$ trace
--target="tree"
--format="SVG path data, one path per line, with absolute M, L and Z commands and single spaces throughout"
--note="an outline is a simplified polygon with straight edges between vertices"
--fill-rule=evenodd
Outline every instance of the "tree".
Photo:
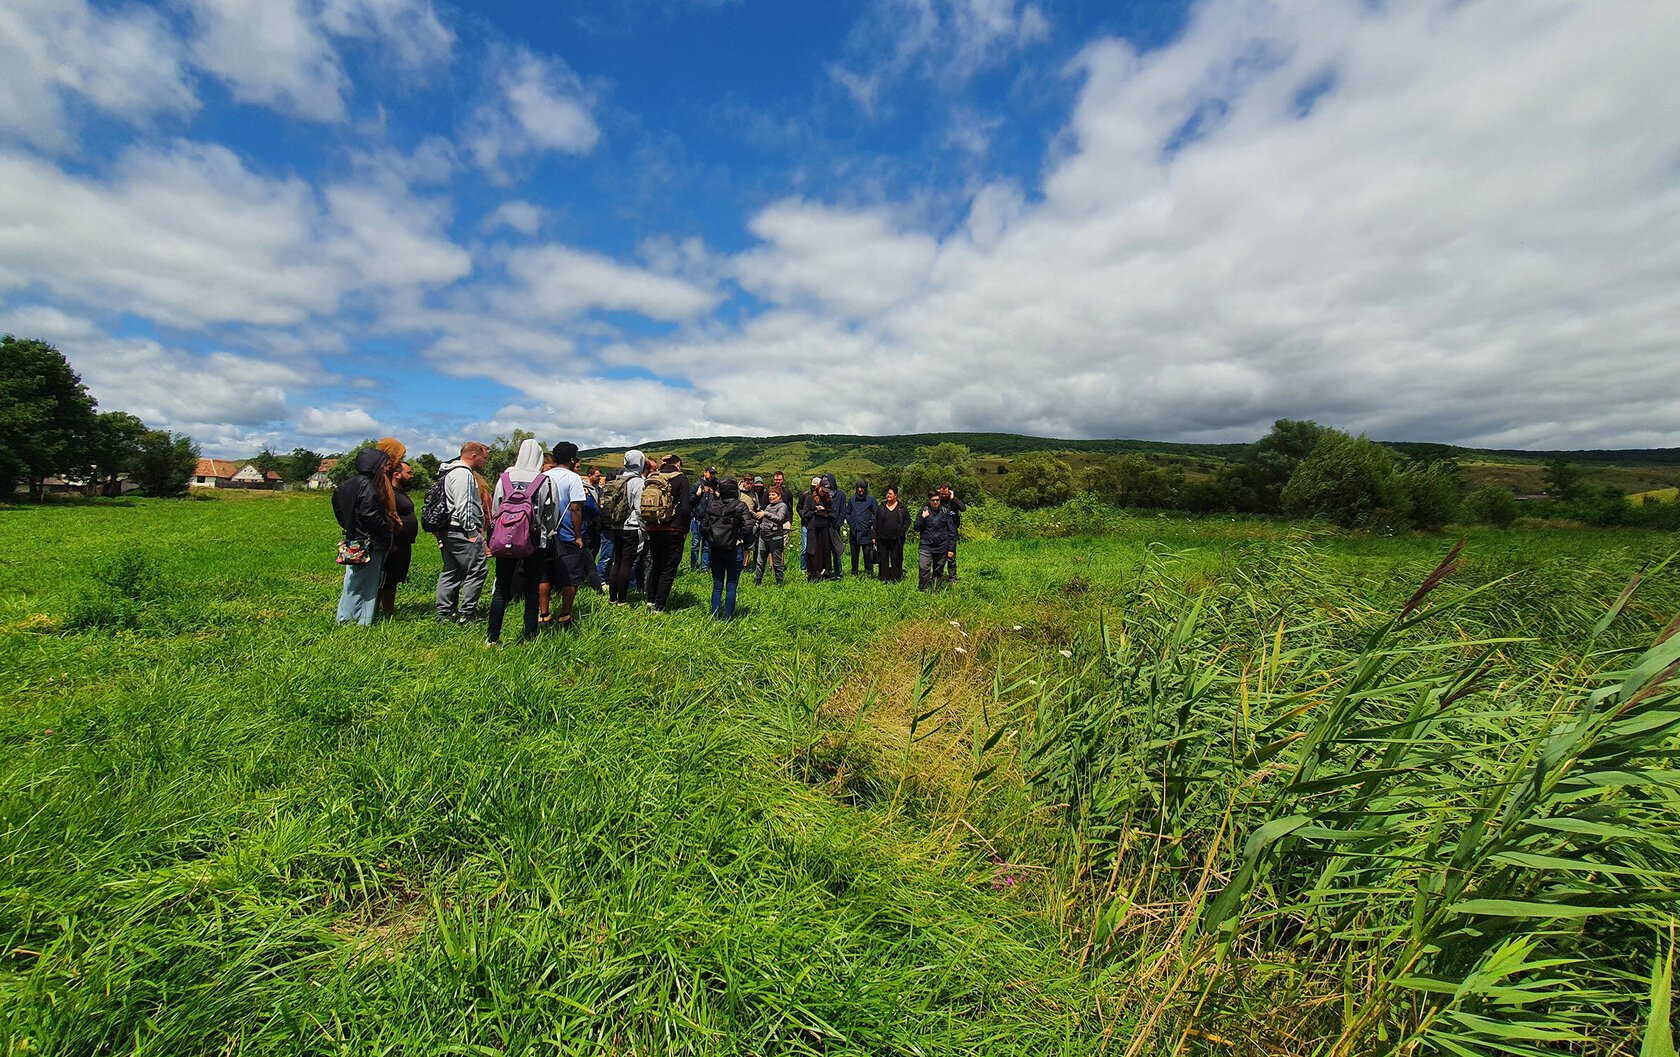
M 17 339 L 8 334 L 0 336 L 0 487 L 8 496 L 20 479 L 28 481 L 33 497 L 40 499 L 44 477 L 74 471 L 85 464 L 87 442 L 94 429 L 96 403 L 61 352 L 49 344 L 34 339 Z
M 1282 494 L 1295 471 L 1311 454 L 1324 437 L 1336 432 L 1311 421 L 1278 419 L 1268 434 L 1249 448 L 1237 462 L 1228 466 L 1220 480 L 1234 509 L 1263 513 L 1278 513 L 1283 509 Z
M 287 456 L 280 460 L 278 471 L 285 480 L 295 482 L 304 482 L 317 471 L 324 457 L 320 454 L 303 447 L 297 447 Z
M 119 475 L 131 471 L 138 453 L 141 439 L 149 428 L 138 418 L 125 412 L 104 412 L 95 417 L 92 430 L 83 449 L 84 472 L 88 480 L 89 494 L 99 493 L 109 496 L 120 494 Z
M 1566 460 L 1560 458 L 1547 463 L 1544 473 L 1545 491 L 1548 496 L 1560 502 L 1571 502 L 1583 498 L 1586 494 L 1580 471 Z
M 337 457 L 337 461 L 328 472 L 330 486 L 334 488 L 341 484 L 355 473 L 354 463 L 357 455 L 363 450 L 377 446 L 377 439 L 370 438 L 363 441 L 348 451 Z
M 1461 485 L 1453 463 L 1440 461 L 1433 461 L 1425 464 L 1411 463 L 1399 473 L 1398 478 L 1406 497 L 1411 523 L 1418 528 L 1431 531 L 1438 530 L 1459 516 Z
M 282 465 L 282 459 L 266 446 L 251 462 L 265 478 L 268 473 L 273 472 L 279 475 Z
M 944 442 L 934 446 L 919 449 L 920 458 L 902 469 L 900 489 L 908 504 L 914 505 L 934 489 L 944 484 L 950 484 L 955 494 L 967 504 L 977 504 L 984 500 L 978 476 L 974 471 L 971 452 L 966 447 L 950 442 Z
M 198 446 L 186 434 L 173 434 L 163 431 L 146 431 L 139 439 L 130 473 L 133 479 L 151 496 L 164 497 L 178 495 L 186 491 L 188 482 L 196 468 L 200 455 Z
M 1491 484 L 1471 492 L 1464 498 L 1463 505 L 1468 515 L 1476 522 L 1502 528 L 1509 528 L 1518 516 L 1518 503 L 1508 488 Z
M 1384 527 L 1407 515 L 1407 501 L 1404 489 L 1396 477 L 1392 456 L 1383 448 L 1363 435 L 1355 438 L 1338 431 L 1327 431 L 1295 470 L 1280 497 L 1284 511 L 1294 516 L 1321 518 L 1345 527 Z
M 525 430 L 514 430 L 510 436 L 498 436 L 488 445 L 489 451 L 487 464 L 483 473 L 486 480 L 493 481 L 516 461 L 519 448 L 526 439 L 535 439 L 535 434 Z
M 1068 463 L 1047 452 L 1029 452 L 1014 459 L 1003 492 L 1003 499 L 1012 506 L 1027 509 L 1058 505 L 1069 500 L 1073 494 L 1073 472 Z
M 424 472 L 425 478 L 429 481 L 434 481 L 437 477 L 442 464 L 438 457 L 430 453 L 423 453 L 410 459 L 410 463 L 418 478 Z
M 1129 454 L 1122 456 L 1112 456 L 1100 463 L 1087 469 L 1081 476 L 1081 489 L 1091 492 L 1112 505 L 1139 508 L 1170 508 L 1178 506 L 1180 490 L 1184 487 L 1184 472 L 1182 466 L 1158 467 L 1140 454 Z

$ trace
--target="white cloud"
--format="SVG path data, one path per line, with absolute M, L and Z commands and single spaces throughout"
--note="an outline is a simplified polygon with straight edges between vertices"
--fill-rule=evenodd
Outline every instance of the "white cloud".
M 592 309 L 631 311 L 659 320 L 684 320 L 708 311 L 720 301 L 719 295 L 686 280 L 623 264 L 603 255 L 557 244 L 514 249 L 508 256 L 507 268 L 517 286 L 498 295 L 495 302 L 508 313 L 520 317 L 564 319 Z
M 847 62 L 829 66 L 829 76 L 847 90 L 857 105 L 868 115 L 876 114 L 884 85 L 907 75 L 920 76 L 948 88 L 960 87 L 982 71 L 996 66 L 1020 51 L 1047 40 L 1050 34 L 1050 23 L 1038 5 L 1017 0 L 875 0 L 852 34 Z
M 491 95 L 475 112 L 464 132 L 465 143 L 477 162 L 495 181 L 508 182 L 507 168 L 532 154 L 551 151 L 577 155 L 590 154 L 599 140 L 600 132 L 590 112 L 594 101 L 579 78 L 559 59 L 541 57 L 524 48 L 492 50 L 489 64 L 494 70 Z
M 739 256 L 734 273 L 744 289 L 780 303 L 816 302 L 842 314 L 861 315 L 885 310 L 916 293 L 928 278 L 938 247 L 929 235 L 897 231 L 884 211 L 855 211 L 790 200 L 776 203 L 754 217 L 748 228 L 767 245 Z
M 793 429 L 1012 429 L 1051 434 L 1251 439 L 1276 416 L 1311 417 L 1381 436 L 1556 447 L 1680 442 L 1680 285 L 1680 125 L 1680 86 L 1667 42 L 1680 38 L 1680 8 L 1663 2 L 1607 7 L 1557 2 L 1420 3 L 1379 8 L 1349 0 L 1287 5 L 1224 0 L 1201 5 L 1182 40 L 1141 56 L 1120 40 L 1092 44 L 1078 64 L 1086 82 L 1039 201 L 1001 183 L 976 194 L 966 226 L 938 241 L 893 227 L 884 214 L 785 202 L 760 213 L 750 227 L 766 243 L 736 261 L 743 287 L 781 305 L 735 330 L 617 346 L 613 360 L 691 379 L 707 400 L 699 421 L 718 422 L 714 407 L 736 407 L 744 423 Z
M 300 118 L 330 122 L 342 119 L 346 113 L 342 93 L 349 83 L 320 22 L 301 0 L 187 0 L 197 29 L 192 48 L 198 65 L 227 82 L 237 99 L 266 106 Z
M 412 195 L 398 184 L 370 185 L 343 184 L 328 189 L 325 194 L 331 217 L 349 232 L 333 249 L 367 285 L 388 288 L 443 285 L 467 276 L 473 267 L 469 253 L 448 239 L 446 232 L 449 215 L 447 204 L 440 200 L 424 200 Z
M 527 236 L 535 236 L 539 230 L 546 212 L 542 207 L 527 201 L 511 200 L 500 204 L 483 222 L 482 227 L 487 231 L 494 231 L 504 226 Z
M 332 439 L 348 444 L 369 436 L 381 435 L 382 427 L 376 419 L 360 406 L 336 405 L 328 408 L 306 407 L 297 416 L 296 422 L 300 431 L 308 437 Z
M 399 65 L 413 69 L 447 62 L 455 37 L 438 18 L 430 0 L 325 0 L 320 18 L 322 25 L 335 36 L 375 40 Z
M 11 0 L 0 9 L 0 114 L 0 127 L 36 146 L 60 152 L 72 150 L 75 142 L 64 102 L 67 95 L 132 122 L 142 122 L 158 113 L 189 114 L 198 104 L 183 65 L 183 50 L 158 12 L 133 6 L 98 13 L 83 0 Z

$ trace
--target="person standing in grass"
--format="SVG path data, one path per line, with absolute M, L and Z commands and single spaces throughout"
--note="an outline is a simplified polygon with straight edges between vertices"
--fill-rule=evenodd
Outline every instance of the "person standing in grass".
M 438 622 L 468 624 L 473 619 L 488 571 L 488 554 L 485 532 L 486 523 L 483 493 L 479 486 L 478 475 L 488 463 L 488 449 L 483 443 L 469 442 L 462 446 L 459 458 L 444 464 L 438 471 L 444 484 L 448 510 L 448 525 L 440 540 L 443 563 L 436 590 L 436 608 Z
M 631 574 L 638 557 L 642 532 L 639 510 L 641 494 L 645 485 L 644 476 L 648 462 L 640 450 L 632 449 L 624 457 L 624 471 L 604 491 L 604 511 L 613 534 L 612 563 L 609 576 L 609 602 L 621 606 L 628 604 Z
M 754 480 L 751 474 L 742 475 L 738 483 L 738 492 L 740 500 L 747 508 L 750 522 L 756 526 L 757 516 L 763 505 L 754 490 Z M 752 539 L 756 533 L 749 533 L 748 542 L 741 547 L 741 571 L 745 571 L 752 561 Z
M 742 570 L 742 546 L 752 535 L 755 522 L 751 508 L 741 499 L 739 484 L 734 478 L 724 477 L 717 487 L 717 496 L 711 503 L 701 524 L 701 531 L 706 535 L 710 551 L 710 567 L 714 578 L 710 612 L 714 619 L 733 620 L 740 574 Z
M 951 552 L 947 561 L 946 576 L 948 582 L 953 583 L 957 580 L 957 561 L 955 552 L 960 538 L 961 515 L 967 510 L 966 504 L 955 495 L 950 484 L 945 482 L 938 489 L 941 499 L 941 505 L 951 517 L 952 525 L 952 541 Z
M 689 567 L 691 571 L 709 567 L 709 547 L 700 526 L 709 505 L 718 495 L 717 467 L 713 465 L 706 468 L 699 483 L 695 486 L 690 527 L 691 533 Z
M 854 492 L 846 501 L 843 513 L 848 529 L 850 540 L 851 571 L 853 576 L 859 575 L 859 559 L 861 553 L 863 572 L 867 575 L 875 576 L 876 558 L 876 525 L 880 506 L 873 496 L 869 494 L 867 481 L 859 478 L 854 485 Z
M 337 488 L 332 497 L 333 512 L 346 541 L 365 545 L 368 561 L 344 565 L 345 575 L 336 617 L 339 623 L 354 622 L 364 626 L 371 624 L 375 614 L 383 569 L 391 544 L 400 524 L 387 468 L 388 455 L 377 448 L 366 448 L 356 454 L 354 464 L 355 474 Z
M 754 584 L 762 585 L 767 563 L 773 567 L 776 585 L 784 585 L 784 553 L 787 534 L 791 527 L 791 511 L 781 486 L 773 485 L 768 489 L 768 501 L 764 509 L 757 514 L 757 534 L 755 552 Z
M 845 495 L 839 491 L 837 481 L 832 473 L 826 473 L 821 476 L 832 512 L 828 542 L 830 561 L 829 579 L 840 580 L 843 576 L 842 556 L 845 549 L 845 541 L 842 535 L 842 527 L 845 523 Z
M 903 553 L 910 522 L 910 511 L 900 502 L 897 487 L 889 486 L 885 492 L 885 501 L 880 505 L 875 524 L 877 555 L 879 562 L 879 578 L 885 582 L 900 582 L 903 578 Z
M 419 533 L 419 523 L 414 504 L 407 490 L 413 484 L 414 476 L 408 462 L 398 462 L 396 474 L 391 479 L 396 510 L 401 523 L 397 531 L 383 569 L 378 608 L 387 618 L 394 617 L 394 601 L 398 586 L 406 581 L 411 567 L 413 548 Z
M 650 550 L 646 586 L 648 613 L 663 613 L 666 609 L 670 593 L 680 569 L 687 530 L 691 521 L 694 487 L 683 470 L 681 456 L 670 454 L 663 459 L 657 472 L 644 483 L 640 511 Z M 666 489 L 669 504 L 655 517 L 650 498 Z
M 584 548 L 585 526 L 584 519 L 589 497 L 579 471 L 579 448 L 571 442 L 560 442 L 554 446 L 552 458 L 555 466 L 544 475 L 552 485 L 554 501 L 560 521 L 552 537 L 552 583 L 561 590 L 562 608 L 556 623 L 563 628 L 572 626 L 574 601 L 578 589 L 591 583 L 591 564 Z
M 496 557 L 495 577 L 487 626 L 486 647 L 498 646 L 507 606 L 516 596 L 523 601 L 524 636 L 527 642 L 537 636 L 539 625 L 540 588 L 548 553 L 547 544 L 554 534 L 557 518 L 555 492 L 551 482 L 542 472 L 543 450 L 539 441 L 528 439 L 522 442 L 514 463 L 496 482 L 492 495 L 490 520 L 493 524 L 515 502 L 528 511 L 534 551 L 526 558 Z
M 811 489 L 800 500 L 799 513 L 809 551 L 806 567 L 808 579 L 813 582 L 832 578 L 832 567 L 829 554 L 830 536 L 834 522 L 834 499 L 825 487 L 823 477 L 813 477 Z
M 947 571 L 954 557 L 957 529 L 953 514 L 942 507 L 942 496 L 938 490 L 929 493 L 927 503 L 916 517 L 914 526 L 919 536 L 919 590 L 924 591 L 935 590 L 947 577 Z

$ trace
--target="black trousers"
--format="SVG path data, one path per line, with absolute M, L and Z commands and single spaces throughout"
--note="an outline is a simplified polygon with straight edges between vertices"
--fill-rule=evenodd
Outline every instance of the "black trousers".
M 850 541 L 851 573 L 855 576 L 859 574 L 859 559 L 862 554 L 864 572 L 873 575 L 875 570 L 876 562 L 876 547 L 874 543 L 863 543 L 854 535 Z
M 624 603 L 628 601 L 632 571 L 637 559 L 640 541 L 639 533 L 633 529 L 616 531 L 614 535 L 614 549 L 608 577 L 609 585 L 609 601 L 616 603 Z
M 830 530 L 824 527 L 808 530 L 807 537 L 809 551 L 806 571 L 809 581 L 831 579 L 833 575 L 830 547 Z
M 903 556 L 905 540 L 901 538 L 896 540 L 882 539 L 878 540 L 876 545 L 879 562 L 879 578 L 886 582 L 900 582 L 903 578 Z
M 542 578 L 542 565 L 547 559 L 547 550 L 541 550 L 524 559 L 495 558 L 495 579 L 487 628 L 487 641 L 499 642 L 507 606 L 515 597 L 523 599 L 523 616 L 524 634 L 527 639 L 534 638 L 538 631 L 539 590 Z
M 650 551 L 648 578 L 646 588 L 648 602 L 656 609 L 664 609 L 680 567 L 686 544 L 686 533 L 672 530 L 650 530 L 648 534 Z

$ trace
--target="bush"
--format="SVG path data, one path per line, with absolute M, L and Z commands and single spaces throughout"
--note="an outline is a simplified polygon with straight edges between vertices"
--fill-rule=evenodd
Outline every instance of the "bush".
M 1179 506 L 1184 480 L 1183 466 L 1158 467 L 1142 455 L 1129 454 L 1124 456 L 1113 456 L 1086 470 L 1081 477 L 1081 487 L 1113 505 L 1140 508 L 1162 509 Z
M 1025 509 L 1033 509 L 1060 504 L 1069 500 L 1073 494 L 1073 471 L 1065 461 L 1048 453 L 1031 452 L 1015 459 L 1003 489 L 1003 497 L 1010 505 Z
M 1435 531 L 1458 518 L 1460 503 L 1460 488 L 1457 476 L 1449 465 L 1441 462 L 1410 466 L 1398 476 L 1409 506 L 1408 515 L 1412 524 L 1417 528 Z
M 1327 519 L 1345 528 L 1365 527 L 1387 531 L 1407 514 L 1408 500 L 1394 469 L 1393 459 L 1386 450 L 1363 435 L 1356 437 L 1334 431 L 1327 432 L 1294 472 L 1282 493 L 1283 510 L 1295 516 Z
M 124 550 L 94 566 L 92 576 L 98 589 L 85 589 L 72 605 L 66 617 L 65 627 L 71 630 L 110 629 L 136 629 L 155 614 L 165 595 L 165 582 L 156 558 L 138 551 Z
M 1518 505 L 1510 489 L 1496 485 L 1487 485 L 1468 494 L 1463 501 L 1464 510 L 1469 517 L 1476 522 L 1502 528 L 1509 528 L 1514 522 L 1518 514 Z

